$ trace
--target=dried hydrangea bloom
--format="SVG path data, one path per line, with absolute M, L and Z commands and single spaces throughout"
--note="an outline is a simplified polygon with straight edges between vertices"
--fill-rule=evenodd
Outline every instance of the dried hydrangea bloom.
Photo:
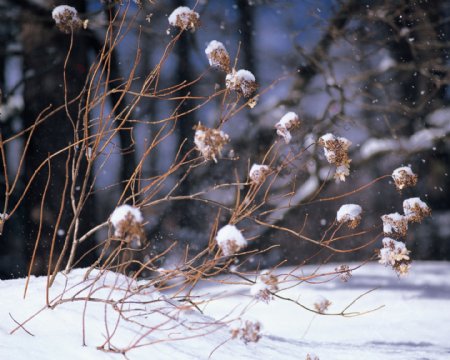
M 115 230 L 114 235 L 119 238 L 124 240 L 133 248 L 140 248 L 145 240 L 145 235 L 142 224 L 143 220 L 142 214 L 138 208 L 126 204 L 120 206 L 115 209 L 111 215 L 109 220 L 113 226 Z
M 421 223 L 422 219 L 431 215 L 431 210 L 426 203 L 422 201 L 418 196 L 414 198 L 410 198 L 403 201 L 403 207 L 405 216 L 408 221 Z
M 235 91 L 241 94 L 246 98 L 250 97 L 254 94 L 257 89 L 258 85 L 257 85 L 255 77 L 250 71 L 242 69 L 236 72 L 233 68 L 233 71 L 226 76 L 226 87 L 231 90 Z
M 168 19 L 170 26 L 178 27 L 183 30 L 193 30 L 193 32 L 197 26 L 198 28 L 199 22 L 199 14 L 188 7 L 184 6 L 180 6 L 173 11 L 170 15 Z
M 351 161 L 348 156 L 348 150 L 352 142 L 343 137 L 337 137 L 330 133 L 324 135 L 319 138 L 318 144 L 324 148 L 324 154 L 327 160 L 330 164 L 334 164 L 337 168 L 334 176 L 337 181 L 345 181 L 345 179 L 349 174 L 350 163 Z
M 340 207 L 337 213 L 337 217 L 336 218 L 339 223 L 346 223 L 348 227 L 353 229 L 357 227 L 359 224 L 361 220 L 361 216 L 362 210 L 361 206 L 354 204 L 345 204 Z
M 323 297 L 319 297 L 314 304 L 314 307 L 318 313 L 323 314 L 327 311 L 329 307 L 332 303 L 327 299 Z
M 299 118 L 297 114 L 293 112 L 287 112 L 275 125 L 276 130 L 277 128 L 277 134 L 281 137 L 283 138 L 286 143 L 287 144 L 291 142 L 292 136 L 290 132 L 291 131 L 296 128 L 300 126 L 300 122 Z
M 320 360 L 318 356 L 313 353 L 309 354 L 308 353 L 305 360 Z
M 401 237 L 405 237 L 407 233 L 408 227 L 408 219 L 404 216 L 396 212 L 391 214 L 383 215 L 381 218 L 383 222 L 383 231 L 386 236 Z
M 221 228 L 218 232 L 216 236 L 216 241 L 223 254 L 226 256 L 230 256 L 238 253 L 239 251 L 247 246 L 247 241 L 242 234 L 240 230 L 239 231 L 235 225 L 228 224 Z
M 396 272 L 400 276 L 405 276 L 409 272 L 410 266 L 411 261 L 409 255 L 410 251 L 406 247 L 406 246 L 403 242 L 397 241 L 391 238 L 387 237 L 383 239 L 383 248 L 379 252 L 379 263 L 387 266 L 391 266 Z
M 261 325 L 258 321 L 254 321 L 246 320 L 243 325 L 238 328 L 233 328 L 231 331 L 232 339 L 240 338 L 244 343 L 255 342 L 255 343 L 259 341 L 261 337 Z
M 266 177 L 270 171 L 270 169 L 267 165 L 253 164 L 249 172 L 249 176 L 253 183 L 259 184 L 263 183 Z
M 339 278 L 344 282 L 347 282 L 352 276 L 351 270 L 350 269 L 348 265 L 344 264 L 337 267 L 336 266 L 335 271 L 339 274 Z
M 61 5 L 54 8 L 52 12 L 52 16 L 59 30 L 65 33 L 70 33 L 73 31 L 79 30 L 82 27 L 83 23 L 79 17 L 77 10 L 73 7 L 66 5 Z
M 225 47 L 220 41 L 212 40 L 208 45 L 206 49 L 205 48 L 205 53 L 209 61 L 210 66 L 218 68 L 228 73 L 230 72 L 230 58 L 228 53 Z
M 255 283 L 250 290 L 251 295 L 256 299 L 268 303 L 273 297 L 272 293 L 278 291 L 278 278 L 270 273 L 268 270 L 264 270 L 257 279 Z
M 195 128 L 194 142 L 198 151 L 199 151 L 206 160 L 213 159 L 217 164 L 217 157 L 220 157 L 223 146 L 229 142 L 229 136 L 221 130 L 208 128 L 199 123 Z
M 400 167 L 394 170 L 392 174 L 392 177 L 398 190 L 402 190 L 403 188 L 416 186 L 415 185 L 417 184 L 418 176 L 414 174 L 412 170 L 409 166 L 404 166 L 406 167 Z

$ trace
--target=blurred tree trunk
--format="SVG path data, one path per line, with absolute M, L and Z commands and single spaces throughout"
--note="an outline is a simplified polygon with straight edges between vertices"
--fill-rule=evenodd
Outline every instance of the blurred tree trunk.
M 51 9 L 44 9 L 39 13 L 24 6 L 22 13 L 22 30 L 21 39 L 23 44 L 24 62 L 24 73 L 29 75 L 25 82 L 24 98 L 25 102 L 24 121 L 24 128 L 31 126 L 45 107 L 51 105 L 53 109 L 64 103 L 64 82 L 63 75 L 65 58 L 69 49 L 70 35 L 61 33 L 54 25 L 51 16 Z M 33 270 L 34 274 L 41 274 L 47 271 L 49 251 L 56 221 L 60 208 L 66 175 L 65 166 L 68 155 L 67 151 L 50 161 L 38 174 L 34 180 L 25 202 L 26 212 L 27 260 L 31 259 L 33 249 L 41 225 L 40 238 Z M 25 176 L 23 180 L 26 184 L 39 166 L 53 153 L 68 146 L 73 140 L 74 131 L 72 123 L 65 111 L 59 111 L 48 121 L 37 127 L 31 139 L 25 162 Z M 88 71 L 87 55 L 88 51 L 85 40 L 81 34 L 74 34 L 73 48 L 66 69 L 68 98 L 69 100 L 79 95 Z M 66 191 L 66 199 L 60 229 L 66 229 L 73 213 L 70 203 L 70 195 Z M 80 217 L 83 225 L 81 232 L 94 220 L 93 208 L 88 203 Z M 82 0 L 63 2 L 72 6 L 82 13 L 86 10 L 86 2 Z M 78 117 L 78 101 L 68 107 L 70 116 L 75 122 Z M 64 236 L 56 236 L 55 261 L 61 250 Z M 41 211 L 41 202 L 45 195 L 45 202 Z M 44 192 L 49 178 L 48 191 Z M 80 172 L 84 171 L 82 165 Z

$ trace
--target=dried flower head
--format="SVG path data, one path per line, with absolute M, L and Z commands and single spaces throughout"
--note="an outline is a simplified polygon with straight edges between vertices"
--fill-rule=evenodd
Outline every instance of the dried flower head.
M 74 31 L 79 30 L 83 25 L 83 23 L 79 17 L 77 10 L 73 7 L 66 5 L 61 5 L 54 8 L 52 12 L 52 16 L 59 30 L 63 32 L 68 34 Z
M 404 200 L 403 204 L 404 214 L 408 221 L 421 223 L 422 219 L 431 215 L 431 210 L 426 203 L 422 201 L 419 197 L 411 198 Z
M 263 183 L 266 177 L 270 171 L 270 169 L 267 165 L 253 164 L 249 172 L 249 176 L 253 183 L 259 184 Z
M 409 166 L 404 166 L 406 167 L 400 167 L 394 170 L 392 174 L 392 177 L 398 190 L 402 190 L 403 188 L 416 186 L 415 185 L 417 184 L 418 176 L 415 174 L 413 172 Z
M 261 337 L 261 324 L 257 321 L 244 320 L 244 324 L 241 323 L 240 327 L 231 329 L 232 340 L 238 338 L 245 342 L 243 343 L 255 342 L 255 343 L 259 341 Z
M 319 138 L 318 143 L 320 146 L 324 147 L 324 154 L 327 160 L 330 164 L 334 164 L 337 168 L 334 176 L 337 181 L 345 181 L 345 179 L 349 174 L 350 163 L 351 161 L 348 156 L 348 150 L 351 144 L 349 140 L 343 137 L 337 137 L 330 133 L 329 133 Z
M 356 228 L 359 224 L 361 220 L 361 216 L 362 210 L 361 206 L 354 204 L 346 204 L 341 206 L 337 213 L 337 221 L 340 223 L 346 223 L 348 227 L 352 229 Z
M 393 213 L 381 216 L 383 223 L 383 231 L 385 235 L 397 238 L 400 237 L 405 237 L 407 233 L 408 227 L 408 219 L 404 216 L 397 213 Z
M 199 14 L 188 7 L 180 6 L 173 11 L 170 15 L 168 19 L 170 26 L 178 27 L 183 30 L 190 30 L 195 31 L 195 29 L 199 24 Z
M 286 144 L 287 144 L 291 141 L 292 137 L 290 131 L 300 126 L 300 122 L 299 118 L 297 114 L 293 112 L 287 112 L 275 125 L 276 130 L 277 128 L 277 134 L 285 140 Z
M 250 98 L 254 94 L 258 87 L 255 77 L 250 71 L 242 69 L 236 72 L 233 68 L 231 73 L 227 74 L 226 79 L 226 87 L 231 90 L 238 92 L 246 98 Z
M 133 248 L 141 248 L 145 240 L 145 233 L 142 225 L 143 219 L 141 212 L 138 208 L 125 204 L 116 208 L 111 215 L 109 220 L 115 229 L 114 235 L 128 243 Z
M 344 282 L 346 282 L 351 278 L 352 274 L 350 269 L 348 265 L 344 264 L 334 269 L 339 274 L 339 278 Z
M 205 53 L 209 61 L 210 66 L 218 68 L 228 73 L 230 72 L 230 58 L 228 53 L 225 47 L 220 41 L 212 40 L 208 45 L 206 49 L 205 48 Z
M 251 294 L 255 299 L 260 300 L 267 303 L 274 298 L 273 297 L 272 293 L 278 291 L 278 278 L 270 273 L 268 270 L 264 270 L 257 279 L 254 285 L 253 284 L 250 290 Z
M 247 246 L 247 241 L 242 234 L 240 230 L 239 231 L 235 225 L 228 224 L 221 228 L 218 232 L 216 236 L 216 241 L 219 247 L 222 251 L 225 256 L 230 256 L 238 253 L 239 251 Z
M 383 239 L 383 248 L 379 252 L 379 263 L 387 266 L 391 266 L 396 272 L 400 276 L 405 276 L 409 272 L 410 266 L 411 261 L 409 255 L 410 251 L 406 247 L 406 246 L 403 242 L 397 241 L 391 238 L 387 237 Z
M 327 311 L 329 307 L 332 303 L 327 299 L 323 297 L 319 297 L 314 304 L 314 307 L 318 313 L 323 314 Z
M 310 353 L 309 355 L 308 353 L 305 360 L 320 360 L 318 356 L 313 353 Z
M 195 131 L 194 142 L 198 151 L 199 151 L 206 160 L 213 159 L 217 164 L 217 157 L 221 155 L 221 151 L 224 145 L 229 142 L 229 136 L 221 130 L 208 128 L 199 123 L 198 125 L 194 127 Z

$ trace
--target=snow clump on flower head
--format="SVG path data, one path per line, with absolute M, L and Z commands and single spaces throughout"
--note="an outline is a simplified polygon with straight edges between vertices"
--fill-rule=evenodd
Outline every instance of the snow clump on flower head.
M 270 171 L 270 169 L 267 165 L 253 164 L 249 172 L 249 176 L 253 183 L 259 184 L 263 183 L 267 175 Z
M 61 5 L 54 8 L 52 12 L 52 16 L 58 28 L 63 32 L 68 34 L 72 32 L 81 28 L 82 26 L 82 22 L 78 15 L 77 10 L 73 7 L 66 5 Z
M 141 211 L 136 207 L 125 204 L 120 206 L 119 206 L 114 210 L 109 219 L 109 220 L 115 229 L 115 236 L 124 240 L 130 244 L 132 248 L 138 248 L 142 246 L 142 243 L 145 239 L 145 235 L 142 224 L 143 223 L 143 219 Z
M 218 232 L 216 236 L 216 241 L 219 247 L 222 251 L 225 256 L 230 256 L 235 254 L 239 252 L 239 251 L 247 246 L 247 241 L 242 234 L 240 230 L 239 231 L 235 225 L 228 224 L 221 228 Z
M 199 22 L 199 14 L 188 7 L 184 6 L 180 6 L 173 11 L 168 18 L 169 24 L 175 27 L 178 27 L 183 30 L 187 30 L 191 29 L 194 31 L 197 26 L 198 28 Z
M 399 276 L 403 276 L 407 275 L 410 268 L 411 261 L 409 255 L 410 251 L 406 247 L 404 243 L 393 239 L 388 237 L 383 239 L 383 248 L 379 252 L 379 263 L 387 266 L 391 266 L 396 272 Z
M 299 118 L 297 114 L 293 112 L 287 112 L 275 125 L 276 130 L 277 128 L 277 134 L 285 140 L 286 144 L 290 143 L 292 136 L 290 132 L 292 130 L 300 126 L 300 122 Z
M 194 142 L 197 149 L 207 161 L 211 159 L 217 163 L 217 156 L 221 156 L 221 151 L 224 145 L 230 141 L 229 136 L 221 130 L 208 128 L 199 123 L 198 125 L 193 128 L 195 129 Z
M 361 220 L 361 216 L 362 210 L 361 206 L 354 204 L 346 204 L 341 206 L 337 213 L 337 217 L 336 218 L 339 223 L 347 223 L 348 227 L 353 229 L 356 228 L 359 224 Z
M 422 201 L 418 196 L 414 198 L 410 198 L 403 201 L 403 207 L 405 216 L 408 221 L 421 223 L 422 219 L 431 215 L 431 210 L 426 203 Z
M 328 133 L 319 138 L 318 144 L 324 148 L 324 154 L 328 162 L 337 166 L 336 171 L 334 176 L 337 181 L 345 181 L 345 177 L 349 175 L 349 169 L 351 161 L 348 156 L 348 149 L 352 143 L 347 139 L 343 137 L 337 137 L 330 133 Z
M 398 237 L 405 237 L 407 233 L 408 227 L 408 220 L 405 216 L 401 215 L 398 212 L 385 215 L 384 214 L 381 218 L 383 222 L 383 231 L 385 236 Z
M 403 188 L 416 186 L 418 177 L 416 174 L 415 175 L 409 166 L 404 166 L 406 167 L 400 167 L 394 170 L 392 174 L 392 177 L 398 190 L 402 190 Z
M 225 47 L 220 41 L 212 40 L 208 45 L 206 49 L 205 48 L 205 53 L 209 61 L 210 66 L 218 68 L 226 72 L 230 72 L 230 60 L 229 55 Z
M 255 77 L 250 71 L 243 69 L 237 71 L 237 72 L 233 69 L 231 73 L 227 74 L 226 79 L 226 87 L 231 90 L 238 92 L 246 98 L 251 97 L 257 89 L 258 85 L 257 85 Z
M 278 290 L 278 278 L 270 273 L 268 270 L 263 270 L 260 275 L 250 290 L 251 295 L 256 299 L 268 303 L 273 297 L 272 293 Z

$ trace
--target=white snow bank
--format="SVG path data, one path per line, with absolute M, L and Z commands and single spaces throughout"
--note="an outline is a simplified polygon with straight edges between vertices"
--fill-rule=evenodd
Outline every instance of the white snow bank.
M 207 359 L 211 355 L 211 360 L 242 359 L 306 359 L 306 355 L 314 353 L 321 359 L 346 360 L 353 359 L 376 360 L 382 359 L 409 360 L 421 359 L 446 360 L 449 354 L 450 312 L 444 310 L 450 308 L 450 262 L 415 262 L 409 277 L 401 280 L 391 271 L 376 263 L 367 264 L 355 271 L 348 282 L 343 282 L 333 275 L 323 277 L 319 283 L 304 282 L 299 286 L 291 288 L 289 281 L 298 276 L 308 276 L 319 272 L 332 273 L 337 264 L 329 264 L 318 269 L 317 265 L 303 266 L 299 269 L 278 268 L 275 274 L 282 282 L 278 295 L 291 298 L 311 307 L 317 300 L 319 294 L 333 302 L 330 312 L 342 309 L 361 295 L 376 288 L 374 292 L 365 295 L 352 305 L 351 311 L 378 310 L 354 317 L 320 316 L 305 310 L 294 302 L 276 299 L 268 304 L 254 301 L 242 279 L 230 275 L 222 279 L 234 284 L 230 286 L 223 282 L 212 285 L 210 277 L 191 294 L 194 301 L 197 295 L 213 297 L 213 301 L 198 304 L 203 316 L 186 302 L 180 303 L 170 299 L 168 293 L 162 294 L 151 287 L 137 291 L 136 285 L 143 285 L 118 274 L 93 272 L 87 282 L 83 282 L 84 270 L 75 270 L 67 276 L 59 275 L 50 293 L 50 299 L 58 299 L 64 288 L 70 289 L 63 299 L 68 300 L 52 309 L 45 307 L 45 277 L 31 278 L 27 296 L 23 300 L 24 279 L 0 281 L 0 359 L 28 360 L 32 356 L 33 360 L 63 359 L 68 360 L 90 359 L 103 360 L 116 360 L 124 357 L 120 354 L 96 349 L 105 342 L 107 323 L 110 335 L 115 332 L 111 345 L 125 346 L 140 339 L 142 346 L 132 350 L 125 355 L 131 360 L 146 360 L 150 357 L 160 360 L 182 359 L 187 360 Z M 230 328 L 225 325 L 223 319 L 240 318 L 244 312 L 246 318 L 256 319 L 262 326 L 262 336 L 258 343 L 245 344 L 239 339 L 231 340 Z M 132 321 L 119 318 L 115 309 L 120 306 Z M 32 318 L 12 335 L 11 331 L 40 310 L 39 314 Z M 97 300 L 103 298 L 115 299 L 109 305 Z M 93 301 L 86 302 L 81 299 L 90 293 Z M 83 324 L 86 331 L 86 346 L 83 346 Z M 162 320 L 167 321 L 166 325 L 158 327 Z M 348 264 L 352 270 L 359 264 Z M 208 326 L 213 321 L 217 322 L 215 327 Z

